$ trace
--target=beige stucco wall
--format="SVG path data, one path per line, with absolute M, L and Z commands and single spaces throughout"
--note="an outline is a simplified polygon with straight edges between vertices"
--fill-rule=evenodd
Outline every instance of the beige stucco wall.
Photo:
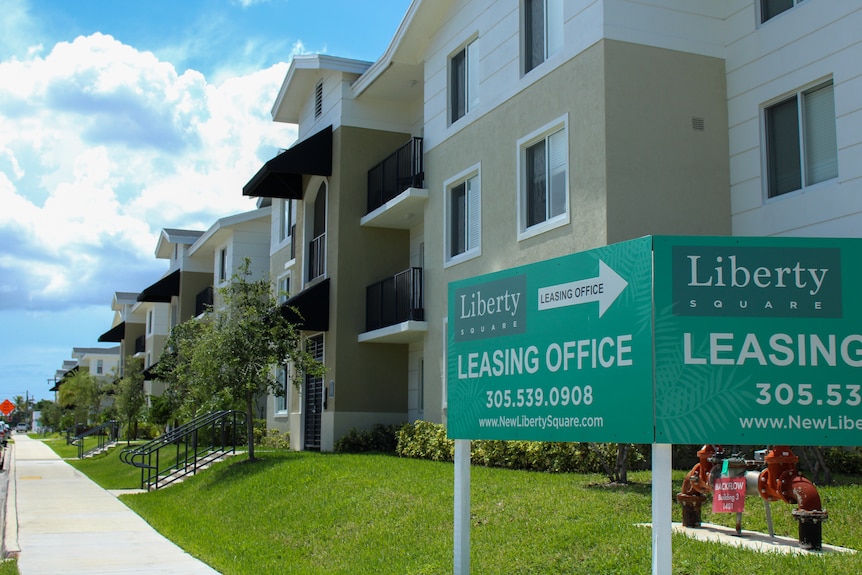
M 431 192 L 425 215 L 426 257 L 426 317 L 430 323 L 425 345 L 425 420 L 445 421 L 444 399 L 446 294 L 448 282 L 580 251 L 648 234 L 730 233 L 724 66 L 721 60 L 621 42 L 602 40 L 426 153 L 426 181 Z M 517 204 L 518 200 L 518 140 L 564 115 L 568 119 L 570 223 L 518 242 Z M 444 269 L 444 180 L 481 161 L 481 256 Z M 693 132 L 691 116 L 704 117 L 706 131 Z
M 336 306 L 334 318 L 336 323 L 334 336 L 337 355 L 337 368 L 342 376 L 336 380 L 335 410 L 342 412 L 398 412 L 406 414 L 407 381 L 407 345 L 358 343 L 356 337 L 365 330 L 366 287 L 409 267 L 409 232 L 402 230 L 362 227 L 359 220 L 367 213 L 367 171 L 407 141 L 410 135 L 346 127 L 341 127 L 335 135 L 338 166 L 333 175 L 333 184 L 338 190 L 338 203 L 331 212 L 337 214 L 338 222 L 330 222 L 330 229 L 337 234 L 332 283 Z
M 613 243 L 649 234 L 726 235 L 731 234 L 726 85 L 724 60 L 640 45 L 606 40 L 604 44 L 607 163 L 607 243 Z M 703 131 L 693 129 L 693 118 L 703 119 Z

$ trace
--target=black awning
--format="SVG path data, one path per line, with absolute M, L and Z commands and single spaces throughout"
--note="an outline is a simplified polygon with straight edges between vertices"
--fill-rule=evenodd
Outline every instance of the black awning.
M 104 333 L 98 338 L 98 342 L 109 342 L 120 343 L 125 337 L 125 321 L 120 323 Z
M 328 278 L 289 298 L 283 305 L 281 309 L 284 317 L 296 324 L 303 331 L 328 331 L 329 319 L 330 279 Z
M 151 365 L 147 368 L 145 368 L 142 372 L 145 380 L 152 380 L 156 378 L 155 374 L 152 370 L 157 366 L 159 362 L 157 361 Z
M 180 286 L 180 270 L 176 270 L 143 290 L 137 297 L 137 302 L 169 303 L 172 296 L 179 296 Z
M 332 125 L 309 137 L 265 163 L 262 167 L 243 188 L 243 196 L 291 199 L 303 199 L 302 181 L 302 175 L 314 175 L 329 176 L 332 172 Z

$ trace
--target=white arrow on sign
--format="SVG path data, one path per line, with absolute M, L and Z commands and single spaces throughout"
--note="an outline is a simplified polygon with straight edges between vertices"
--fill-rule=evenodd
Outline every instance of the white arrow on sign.
M 598 277 L 575 281 L 542 288 L 538 289 L 538 309 L 543 310 L 576 305 L 599 301 L 599 318 L 603 315 L 627 286 L 628 282 L 603 262 L 599 259 L 599 273 Z

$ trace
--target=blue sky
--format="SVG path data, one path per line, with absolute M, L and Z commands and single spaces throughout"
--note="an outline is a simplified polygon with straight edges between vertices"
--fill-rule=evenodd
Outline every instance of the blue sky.
M 158 233 L 165 227 L 206 229 L 219 217 L 255 208 L 253 200 L 241 197 L 241 188 L 264 162 L 296 139 L 296 126 L 271 122 L 270 109 L 294 53 L 317 53 L 373 61 L 383 54 L 410 4 L 409 0 L 153 0 L 142 2 L 109 0 L 4 0 L 0 18 L 0 400 L 26 394 L 36 398 L 50 398 L 51 379 L 75 347 L 107 347 L 96 339 L 112 326 L 111 300 L 115 291 L 139 291 L 162 276 L 169 262 L 153 257 Z

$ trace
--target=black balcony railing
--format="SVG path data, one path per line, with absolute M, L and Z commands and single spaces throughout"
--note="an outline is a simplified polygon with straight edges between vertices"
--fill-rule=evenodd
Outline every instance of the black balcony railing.
M 325 274 L 326 270 L 326 235 L 324 232 L 312 240 L 309 244 L 308 279 L 310 281 Z
M 424 178 L 423 155 L 423 139 L 414 137 L 394 153 L 368 171 L 368 182 L 367 213 L 371 212 L 409 188 L 422 188 Z
M 134 354 L 140 353 L 144 353 L 146 348 L 146 343 L 145 336 L 141 335 L 136 338 L 134 344 Z
M 410 320 L 419 321 L 424 321 L 423 292 L 423 269 L 415 266 L 367 287 L 366 298 L 366 331 L 371 331 Z
M 197 294 L 195 297 L 195 305 L 194 316 L 197 317 L 207 311 L 213 306 L 214 300 L 214 290 L 212 286 L 208 286 Z

